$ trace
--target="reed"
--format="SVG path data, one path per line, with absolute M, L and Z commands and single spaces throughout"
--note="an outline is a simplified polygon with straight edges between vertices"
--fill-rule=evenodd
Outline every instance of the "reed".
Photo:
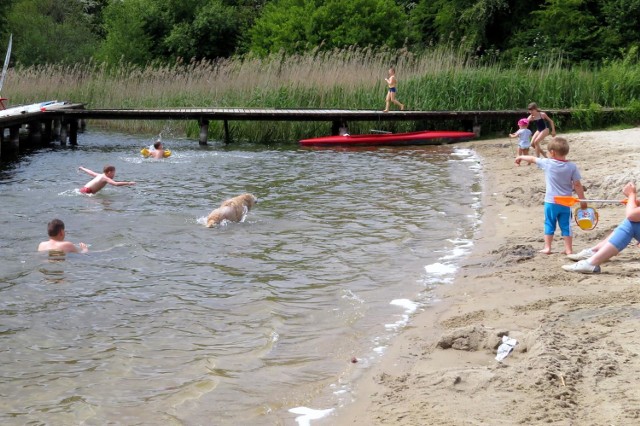
M 577 119 L 577 127 L 604 125 L 621 120 L 638 122 L 637 108 L 630 108 L 630 113 L 601 120 L 593 118 L 599 107 L 631 107 L 640 96 L 640 66 L 614 62 L 598 69 L 566 68 L 560 57 L 541 68 L 520 67 L 505 69 L 498 64 L 480 65 L 477 60 L 452 49 L 436 49 L 417 54 L 404 50 L 374 50 L 366 47 L 327 51 L 317 50 L 299 55 L 274 55 L 264 58 L 249 56 L 211 61 L 180 62 L 169 65 L 152 64 L 142 69 L 123 62 L 114 67 L 92 62 L 73 66 L 51 65 L 12 68 L 7 75 L 3 95 L 9 97 L 12 104 L 31 103 L 54 99 L 85 103 L 92 108 L 246 107 L 251 108 L 307 108 L 382 109 L 384 105 L 386 71 L 395 64 L 399 79 L 399 99 L 413 110 L 487 110 L 524 109 L 529 102 L 536 101 L 544 109 L 581 107 L 590 110 L 588 121 Z M 329 133 L 329 123 L 255 123 L 233 122 L 232 127 L 234 137 L 256 141 L 291 141 L 308 136 Z M 109 127 L 120 130 L 153 134 L 167 128 L 167 122 L 109 122 Z M 182 133 L 195 138 L 199 130 L 195 123 L 177 121 L 169 124 L 175 134 Z M 413 130 L 414 123 L 390 123 L 380 126 L 397 130 Z M 222 138 L 222 129 L 220 123 L 211 123 L 211 138 Z M 351 132 L 369 131 L 369 123 L 351 123 Z M 494 123 L 488 127 L 504 128 L 508 123 Z

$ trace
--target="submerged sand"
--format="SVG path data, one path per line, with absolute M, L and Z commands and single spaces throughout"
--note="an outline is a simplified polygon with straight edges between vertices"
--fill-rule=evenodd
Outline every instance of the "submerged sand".
M 333 425 L 491 425 L 495 424 L 620 425 L 640 425 L 640 250 L 635 244 L 602 266 L 602 274 L 584 275 L 562 271 L 561 265 L 570 263 L 562 252 L 562 239 L 556 234 L 552 255 L 538 254 L 543 245 L 542 203 L 545 189 L 543 172 L 534 165 L 517 167 L 513 162 L 517 142 L 506 138 L 466 143 L 481 156 L 485 173 L 483 224 L 472 255 L 461 269 L 455 282 L 436 290 L 440 301 L 416 315 L 411 324 L 394 342 L 380 363 L 366 372 L 355 388 L 355 402 L 343 408 L 328 420 Z M 623 199 L 622 186 L 629 181 L 640 183 L 640 127 L 629 130 L 563 134 L 570 142 L 569 160 L 577 162 L 588 199 Z M 622 205 L 594 204 L 601 218 L 595 230 L 586 232 L 575 227 L 574 252 L 588 247 L 606 236 L 625 217 Z M 494 360 L 503 334 L 518 340 L 515 350 L 501 362 Z

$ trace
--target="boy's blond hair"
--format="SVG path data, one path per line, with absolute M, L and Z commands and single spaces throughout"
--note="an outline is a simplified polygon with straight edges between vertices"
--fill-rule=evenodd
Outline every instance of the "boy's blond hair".
M 569 152 L 569 145 L 567 139 L 563 137 L 556 136 L 552 138 L 547 147 L 549 151 L 553 150 L 557 154 L 562 157 L 565 157 Z

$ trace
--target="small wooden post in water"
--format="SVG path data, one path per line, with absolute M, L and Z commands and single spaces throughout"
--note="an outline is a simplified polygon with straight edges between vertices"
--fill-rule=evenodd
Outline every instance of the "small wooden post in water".
M 205 119 L 201 119 L 199 123 L 200 124 L 199 143 L 201 145 L 207 145 L 208 131 L 209 121 Z
M 34 121 L 29 124 L 28 135 L 28 145 L 32 147 L 41 142 L 42 138 L 42 123 L 39 121 Z
M 53 123 L 53 135 L 52 139 L 55 140 L 60 140 L 61 128 L 61 120 L 59 119 L 55 119 Z
M 42 140 L 42 145 L 49 145 L 52 139 L 52 128 L 53 124 L 51 120 L 46 120 L 44 123 L 44 128 Z
M 341 126 L 341 123 L 338 121 L 334 121 L 336 120 L 332 121 L 331 134 L 333 136 L 339 135 L 339 130 Z
M 228 121 L 226 120 L 223 121 L 224 135 L 224 140 L 225 144 L 229 144 L 231 142 L 229 128 Z
M 9 143 L 7 147 L 11 152 L 13 154 L 17 153 L 19 150 L 19 136 L 20 128 L 21 126 L 17 125 L 19 126 L 14 126 L 10 127 L 10 130 Z
M 66 145 L 67 143 L 67 138 L 68 132 L 67 125 L 66 121 L 62 121 L 60 129 L 60 141 L 61 145 Z
M 77 146 L 78 130 L 78 120 L 74 119 L 70 121 L 69 126 L 70 126 L 69 137 L 70 144 L 73 146 Z

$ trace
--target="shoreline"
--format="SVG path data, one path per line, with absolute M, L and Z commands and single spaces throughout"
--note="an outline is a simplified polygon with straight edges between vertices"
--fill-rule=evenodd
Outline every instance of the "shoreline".
M 508 423 L 519 424 L 637 424 L 640 420 L 640 387 L 637 382 L 640 369 L 640 323 L 640 289 L 636 277 L 640 271 L 640 249 L 630 247 L 604 265 L 602 274 L 586 275 L 564 272 L 560 266 L 569 262 L 562 253 L 562 240 L 556 232 L 551 256 L 538 253 L 542 246 L 542 201 L 544 194 L 544 173 L 534 165 L 517 167 L 513 163 L 516 142 L 504 138 L 459 144 L 475 151 L 483 165 L 482 222 L 471 253 L 458 272 L 453 283 L 434 290 L 438 302 L 423 309 L 395 339 L 380 362 L 363 372 L 354 384 L 354 401 L 318 423 L 338 425 L 444 425 Z M 632 154 L 640 137 L 640 127 L 617 131 L 589 132 L 565 134 L 570 144 L 568 159 L 577 162 L 589 199 L 621 199 L 621 188 L 628 180 L 640 181 L 640 169 Z M 600 221 L 595 230 L 585 232 L 574 226 L 574 253 L 604 238 L 624 217 L 624 209 L 617 205 L 593 205 L 599 213 Z M 518 340 L 515 350 L 501 362 L 494 360 L 503 334 Z

